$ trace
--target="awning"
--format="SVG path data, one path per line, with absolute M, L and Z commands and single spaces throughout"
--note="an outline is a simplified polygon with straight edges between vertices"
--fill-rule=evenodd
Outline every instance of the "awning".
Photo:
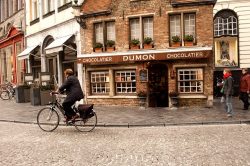
M 64 46 L 68 47 L 67 45 L 64 44 L 71 39 L 74 35 L 69 35 L 67 36 L 66 36 L 59 38 L 55 40 L 45 48 L 45 53 L 48 54 L 56 53 L 60 51 L 63 51 L 63 46 Z M 74 49 L 70 47 L 69 47 L 71 49 Z M 74 51 L 76 51 L 75 48 Z
M 17 55 L 18 60 L 28 59 L 30 55 L 34 55 L 34 52 L 41 46 L 39 45 L 34 45 L 36 46 L 31 46 L 25 49 L 24 51 Z

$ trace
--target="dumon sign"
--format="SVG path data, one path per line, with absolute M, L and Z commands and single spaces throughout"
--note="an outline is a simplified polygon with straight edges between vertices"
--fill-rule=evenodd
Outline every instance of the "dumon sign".
M 160 60 L 164 60 L 183 59 L 194 59 L 207 58 L 211 56 L 212 55 L 212 51 L 210 50 L 208 51 L 199 51 L 181 52 L 161 53 L 145 54 L 141 54 L 121 55 L 104 56 L 92 57 L 82 57 L 78 59 L 78 63 L 88 64 L 91 63 L 111 63 L 124 62 L 122 63 L 129 62 L 148 61 Z

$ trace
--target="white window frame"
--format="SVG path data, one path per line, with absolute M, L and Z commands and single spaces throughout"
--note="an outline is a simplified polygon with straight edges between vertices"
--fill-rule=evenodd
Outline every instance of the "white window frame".
M 154 39 L 153 31 L 154 31 L 153 23 L 154 19 L 152 15 L 151 17 L 150 15 L 148 16 L 139 16 L 134 18 L 130 18 L 129 22 L 130 24 L 130 40 L 136 39 L 140 41 L 141 43 L 141 48 L 143 48 L 142 46 L 144 38 L 149 37 L 153 39 Z
M 91 94 L 92 94 L 96 95 L 95 94 L 99 95 L 102 94 L 106 95 L 109 94 L 110 90 L 109 73 L 109 71 L 92 71 L 94 72 L 90 72 L 90 78 L 91 90 Z
M 140 28 L 140 19 L 138 18 L 134 18 L 130 20 L 130 32 L 131 36 L 130 37 L 132 41 L 132 39 L 136 39 L 140 40 L 140 31 L 141 33 Z
M 7 1 L 8 5 L 8 16 L 9 16 L 13 15 L 14 11 L 13 13 L 13 6 L 14 8 L 13 4 L 13 0 L 9 0 Z
M 118 70 L 116 71 L 115 72 L 115 90 L 116 94 L 135 94 L 136 92 L 136 70 Z
M 46 14 L 55 10 L 55 4 L 53 0 L 43 0 L 43 14 Z
M 183 41 L 185 35 L 192 35 L 194 38 L 194 42 L 196 39 L 196 13 L 179 13 L 177 14 L 173 14 L 169 16 L 170 30 L 170 40 L 172 43 L 172 37 L 174 36 L 178 36 L 180 37 L 180 41 Z M 186 16 L 189 16 L 187 20 L 186 21 Z M 193 16 L 193 18 L 190 17 Z
M 188 14 L 184 14 L 184 35 L 192 35 L 195 39 L 195 22 L 196 22 L 195 18 L 195 14 L 191 13 L 186 13 Z
M 214 35 L 215 37 L 224 36 L 222 35 L 226 36 L 230 36 L 234 35 L 234 36 L 238 35 L 238 26 L 237 24 L 238 22 L 236 17 L 231 15 L 227 18 L 216 17 L 214 21 Z M 231 29 L 230 27 L 231 24 Z
M 177 15 L 170 15 L 170 38 L 171 40 L 173 36 L 179 36 L 181 39 L 181 15 L 179 14 L 175 14 Z
M 95 29 L 95 41 L 96 43 L 100 43 L 104 44 L 103 29 L 103 23 L 96 23 L 95 25 L 94 23 Z
M 95 32 L 95 43 L 97 43 L 98 42 L 103 44 L 104 46 L 106 41 L 107 40 L 111 40 L 116 41 L 115 22 L 116 21 L 105 21 L 107 22 L 96 23 L 94 24 Z M 105 29 L 106 31 L 103 30 Z
M 39 13 L 38 0 L 32 0 L 32 20 L 34 20 L 38 18 L 39 18 Z
M 62 6 L 70 2 L 72 0 L 58 0 L 58 7 Z
M 144 35 L 143 33 L 143 38 L 149 37 L 153 39 L 153 17 L 146 17 L 144 18 L 143 19 L 143 29 Z
M 203 88 L 204 82 L 204 72 L 203 68 L 188 68 L 184 69 L 177 69 L 177 73 L 178 91 L 180 93 L 203 93 L 204 91 L 204 86 Z M 184 84 L 187 83 L 187 85 Z M 190 90 L 187 90 L 188 89 Z
M 115 29 L 115 23 L 113 20 L 112 22 L 108 22 L 106 23 L 107 35 L 107 40 L 111 40 L 115 41 L 116 39 L 115 38 L 116 34 Z

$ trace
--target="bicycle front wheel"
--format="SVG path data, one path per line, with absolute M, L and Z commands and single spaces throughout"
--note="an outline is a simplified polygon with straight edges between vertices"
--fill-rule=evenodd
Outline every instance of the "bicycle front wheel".
M 2 91 L 0 95 L 0 98 L 3 100 L 9 100 L 10 99 L 9 92 L 7 91 Z
M 97 124 L 97 116 L 95 112 L 93 111 L 89 116 L 89 118 L 84 119 L 80 118 L 82 119 L 76 119 L 74 125 L 75 123 L 75 127 L 78 131 L 85 132 L 89 132 L 93 130 Z
M 48 107 L 41 109 L 38 114 L 37 117 L 37 123 L 40 128 L 44 131 L 46 131 L 50 132 L 54 130 L 58 127 L 59 123 L 59 116 L 57 112 L 53 109 L 49 107 Z

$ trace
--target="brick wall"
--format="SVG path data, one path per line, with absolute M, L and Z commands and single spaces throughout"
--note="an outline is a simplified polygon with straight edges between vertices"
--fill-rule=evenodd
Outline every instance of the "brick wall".
M 171 13 L 188 12 L 196 12 L 196 24 L 197 46 L 213 46 L 213 5 L 208 5 L 189 7 L 182 7 L 174 8 L 170 5 L 169 1 L 161 0 L 139 1 L 132 2 L 128 0 L 114 0 L 110 7 L 112 10 L 112 14 L 107 16 L 100 16 L 88 18 L 86 19 L 87 29 L 82 30 L 81 37 L 86 39 L 84 44 L 82 46 L 82 52 L 87 53 L 93 53 L 93 31 L 93 23 L 102 21 L 107 20 L 115 20 L 116 34 L 116 51 L 127 51 L 129 48 L 129 18 L 134 16 L 145 15 L 153 15 L 154 19 L 154 43 L 156 49 L 160 49 L 169 47 L 169 19 L 168 15 Z M 96 1 L 97 5 L 103 3 L 102 1 Z

